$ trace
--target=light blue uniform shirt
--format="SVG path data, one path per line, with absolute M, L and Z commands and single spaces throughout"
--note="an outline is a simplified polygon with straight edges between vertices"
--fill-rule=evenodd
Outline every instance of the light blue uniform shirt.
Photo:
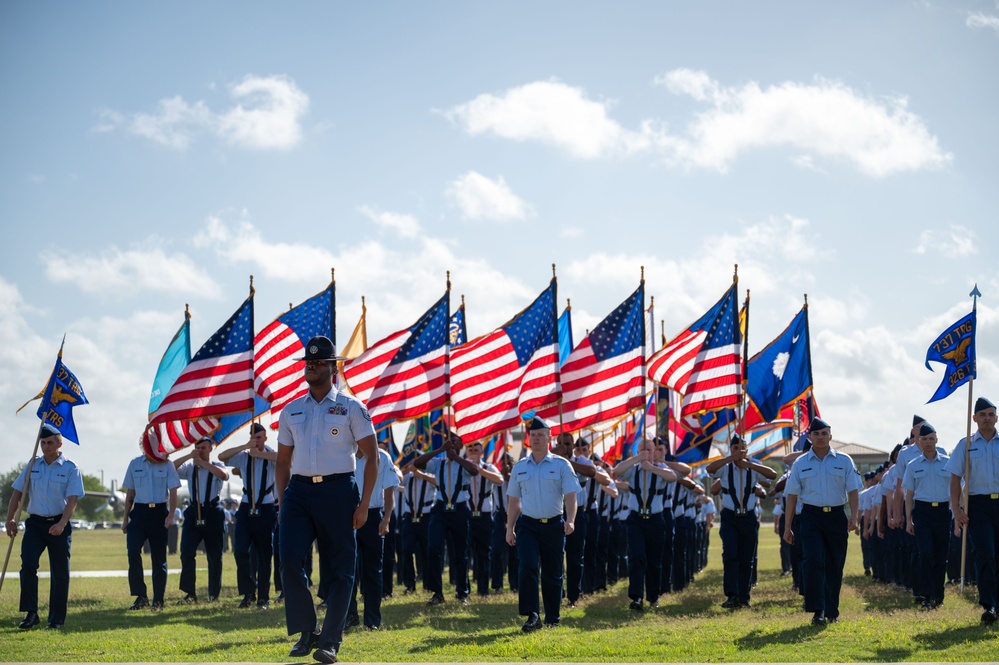
M 970 456 L 970 473 L 968 490 L 970 495 L 986 495 L 999 493 L 999 431 L 995 434 L 991 440 L 986 441 L 980 432 L 976 431 L 971 437 Z M 951 474 L 964 477 L 965 468 L 965 457 L 966 439 L 962 438 L 955 448 L 951 455 L 947 468 Z
M 492 513 L 494 504 L 493 495 L 496 487 L 500 487 L 484 477 L 480 474 L 471 478 L 469 485 L 469 508 L 473 513 Z M 492 464 L 480 461 L 479 465 L 480 469 L 498 473 L 498 469 Z
M 722 508 L 735 511 L 742 510 L 746 513 L 755 510 L 758 500 L 753 490 L 756 484 L 764 477 L 753 469 L 739 469 L 732 463 L 727 463 L 712 475 L 720 481 L 721 487 Z M 754 458 L 746 458 L 753 463 L 760 463 Z M 732 498 L 734 493 L 737 498 Z
M 938 452 L 933 461 L 929 460 L 922 454 L 910 462 L 906 467 L 902 484 L 904 489 L 912 491 L 914 500 L 918 501 L 942 503 L 946 505 L 949 500 L 951 474 L 946 468 L 949 457 Z
M 28 488 L 28 513 L 47 517 L 62 515 L 69 496 L 81 498 L 85 495 L 81 472 L 73 462 L 61 454 L 50 464 L 46 463 L 43 456 L 36 457 L 31 467 L 31 479 Z M 23 493 L 29 467 L 24 468 L 13 484 L 13 489 Z
M 824 459 L 819 459 L 813 449 L 795 460 L 784 493 L 797 495 L 800 504 L 823 507 L 842 506 L 848 502 L 848 491 L 863 489 L 862 480 L 851 458 L 830 448 Z
M 504 481 L 501 485 L 492 485 L 493 497 L 492 502 L 495 509 L 505 512 L 508 510 L 508 482 Z
M 371 494 L 369 504 L 369 509 L 379 509 L 384 508 L 384 489 L 389 488 L 396 488 L 399 484 L 399 478 L 396 474 L 394 465 L 390 455 L 379 448 L 379 467 L 376 485 Z M 362 457 L 357 460 L 357 467 L 355 473 L 357 486 L 359 494 L 363 494 L 364 480 L 364 472 L 366 465 L 366 458 Z
M 403 480 L 403 502 L 402 514 L 414 513 L 418 517 L 429 513 L 435 501 L 436 491 L 432 484 L 410 473 L 406 473 Z
M 448 505 L 454 506 L 467 502 L 469 498 L 469 486 L 470 474 L 456 461 L 449 460 L 446 456 L 432 458 L 427 464 L 425 472 L 437 477 L 436 498 Z
M 579 510 L 587 509 L 591 506 L 587 506 L 590 490 L 590 483 L 596 483 L 595 479 L 586 476 L 581 473 L 576 473 L 577 482 L 580 486 L 580 490 L 577 494 L 577 505 Z M 594 466 L 592 461 L 588 458 L 584 456 L 572 456 L 571 461 L 581 465 Z M 594 498 L 595 499 L 598 489 L 594 489 Z
M 188 461 L 177 470 L 178 474 L 186 480 L 191 497 L 191 502 L 206 504 L 219 497 L 224 482 L 215 476 L 207 470 L 197 467 L 193 461 Z M 224 469 L 223 463 L 215 461 L 212 465 Z M 195 482 L 195 474 L 197 474 L 197 479 Z
M 353 472 L 356 466 L 357 441 L 375 434 L 370 415 L 364 405 L 354 397 L 338 391 L 336 387 L 332 387 L 329 393 L 319 401 L 315 401 L 310 393 L 293 401 L 282 410 L 279 421 L 278 444 L 296 448 L 293 458 L 291 471 L 292 475 L 317 476 Z
M 668 481 L 651 472 L 640 469 L 641 463 L 637 463 L 625 470 L 622 477 L 630 486 L 627 498 L 629 510 L 641 514 L 658 514 L 664 510 L 664 493 L 673 490 Z
M 239 469 L 244 488 L 241 502 L 250 505 L 265 505 L 272 504 L 276 501 L 275 480 L 276 461 L 272 461 L 261 458 L 252 458 L 247 451 L 242 451 L 227 460 L 228 467 Z M 264 448 L 264 452 L 276 452 L 266 444 Z
M 556 455 L 549 451 L 540 463 L 535 462 L 533 455 L 529 454 L 517 462 L 512 470 L 508 490 L 508 496 L 521 498 L 521 513 L 529 518 L 540 519 L 557 517 L 563 513 L 564 495 L 581 490 L 572 467 L 566 459 Z
M 155 504 L 168 502 L 169 497 L 169 490 L 180 487 L 180 478 L 173 464 L 167 461 L 156 463 L 151 462 L 144 456 L 139 456 L 130 461 L 122 483 L 122 489 L 132 489 L 135 493 L 134 504 Z
M 896 464 L 889 469 L 887 475 L 890 490 L 895 490 L 899 480 L 902 480 L 907 466 L 911 461 L 922 455 L 922 453 L 918 446 L 911 444 L 902 448 L 896 458 Z

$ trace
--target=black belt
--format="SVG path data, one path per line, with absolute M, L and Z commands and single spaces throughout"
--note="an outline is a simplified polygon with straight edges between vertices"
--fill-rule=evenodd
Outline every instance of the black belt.
M 931 502 L 919 500 L 914 500 L 915 505 L 923 508 L 934 509 L 944 509 L 949 510 L 949 505 L 948 501 Z
M 204 508 L 209 507 L 216 507 L 219 503 L 219 498 L 215 498 L 207 503 L 194 502 L 196 504 L 192 504 L 192 508 L 195 505 L 200 505 Z
M 482 518 L 491 519 L 492 511 L 471 511 L 471 518 L 475 519 L 478 518 Z
M 816 506 L 808 504 L 803 504 L 802 508 L 802 512 L 827 513 L 844 512 L 844 505 L 832 506 Z
M 727 514 L 733 517 L 740 518 L 746 517 L 751 515 L 755 516 L 755 510 L 747 509 L 734 509 L 722 508 L 722 515 Z
M 562 515 L 557 515 L 552 517 L 544 518 L 535 518 L 527 516 L 522 514 L 521 517 L 526 520 L 533 523 L 540 524 L 552 524 L 562 520 L 563 519 Z
M 62 517 L 62 515 L 45 516 L 41 515 L 33 514 L 29 514 L 29 518 L 31 518 L 48 522 L 55 522 L 59 521 Z
M 984 500 L 999 500 L 999 493 L 992 493 L 990 494 L 980 494 L 970 495 L 969 499 Z
M 309 476 L 296 474 L 292 476 L 292 479 L 300 482 L 314 484 L 318 484 L 337 480 L 341 480 L 354 475 L 353 471 L 349 472 L 337 473 L 326 475 Z
M 134 504 L 134 508 L 135 507 L 143 508 L 142 507 L 153 509 L 151 508 L 166 508 L 167 505 L 165 501 L 161 503 L 140 503 Z

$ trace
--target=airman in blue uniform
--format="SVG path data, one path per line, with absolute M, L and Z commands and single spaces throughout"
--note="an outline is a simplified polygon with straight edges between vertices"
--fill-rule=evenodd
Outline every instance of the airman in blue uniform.
M 978 428 L 969 441 L 962 439 L 954 449 L 946 467 L 952 475 L 950 482 L 950 505 L 957 526 L 968 529 L 968 536 L 973 546 L 979 598 L 979 604 L 983 607 L 982 622 L 991 625 L 997 622 L 996 608 L 999 601 L 999 483 L 999 436 L 996 429 L 997 416 L 995 404 L 983 397 L 979 397 L 975 404 L 973 418 Z M 962 478 L 966 478 L 968 495 L 967 512 L 961 507 Z M 966 465 L 966 454 L 971 464 Z
M 178 474 L 187 480 L 191 501 L 184 513 L 180 550 L 182 567 L 179 586 L 181 591 L 186 593 L 184 602 L 196 602 L 196 557 L 199 544 L 204 543 L 208 567 L 208 602 L 216 601 L 221 589 L 223 548 L 225 519 L 224 509 L 219 505 L 219 496 L 224 482 L 228 480 L 229 474 L 221 462 L 212 462 L 210 458 L 214 443 L 209 437 L 196 442 L 191 452 L 173 461 Z
M 806 611 L 813 612 L 812 624 L 818 626 L 837 621 L 839 616 L 839 599 L 850 531 L 856 530 L 859 510 L 859 491 L 862 487 L 862 481 L 851 458 L 831 448 L 831 426 L 820 418 L 814 418 L 811 423 L 809 438 L 812 449 L 795 460 L 785 487 L 788 514 L 794 514 L 799 500 L 802 504 L 799 531 L 796 535 L 790 521 L 785 524 L 784 539 L 791 544 L 799 538 L 802 545 L 802 581 L 804 589 Z M 844 507 L 849 502 L 850 508 L 849 518 L 845 513 Z
M 312 657 L 323 663 L 336 663 L 352 592 L 356 561 L 355 529 L 361 528 L 368 519 L 372 493 L 376 487 L 379 468 L 376 435 L 368 411 L 359 400 L 339 391 L 333 384 L 337 358 L 333 343 L 327 337 L 314 337 L 306 345 L 304 376 L 310 391 L 284 408 L 280 415 L 278 439 L 279 447 L 275 479 L 280 515 L 280 544 L 288 635 L 299 633 L 301 637 L 288 654 L 293 657 L 303 657 L 316 647 Z M 317 630 L 317 618 L 308 584 L 306 565 L 313 541 L 317 541 L 321 560 L 325 556 L 331 575 L 326 598 L 327 610 L 321 631 Z M 356 453 L 358 447 L 371 462 L 365 466 L 362 492 L 355 479 Z
M 177 505 L 177 489 L 180 485 L 180 478 L 173 464 L 167 461 L 154 462 L 141 455 L 131 460 L 124 476 L 121 488 L 126 489 L 125 512 L 121 530 L 127 535 L 126 543 L 128 555 L 128 575 L 130 592 L 136 599 L 129 609 L 136 610 L 149 606 L 154 610 L 162 609 L 167 578 L 167 532 L 174 522 Z M 153 595 L 152 604 L 149 603 L 143 572 L 142 546 L 148 540 L 150 549 Z
M 42 552 L 48 549 L 51 580 L 49 599 L 48 629 L 60 629 L 66 621 L 70 575 L 70 554 L 73 530 L 69 523 L 79 499 L 85 495 L 81 472 L 76 465 L 61 453 L 62 437 L 55 427 L 47 423 L 41 426 L 40 445 L 43 454 L 22 471 L 13 484 L 13 492 L 10 499 L 5 527 L 8 536 L 12 539 L 18 534 L 18 512 L 26 483 L 28 487 L 28 517 L 21 549 L 20 594 L 20 610 L 27 615 L 19 624 L 19 629 L 30 629 L 40 622 L 38 614 L 38 587 L 37 568 Z
M 483 448 L 481 442 L 474 442 L 465 449 L 467 460 L 479 466 L 479 473 L 470 479 L 469 496 L 470 519 L 469 528 L 469 548 L 474 554 L 474 576 L 477 586 L 477 596 L 488 596 L 492 557 L 500 554 L 493 551 L 493 514 L 496 509 L 494 498 L 494 488 L 498 486 L 502 489 L 503 477 L 494 465 L 483 460 Z
M 219 459 L 237 471 L 243 482 L 243 492 L 235 521 L 234 556 L 236 562 L 238 591 L 243 597 L 237 608 L 242 609 L 250 608 L 255 601 L 259 609 L 268 609 L 273 555 L 273 536 L 277 519 L 275 508 L 276 499 L 275 486 L 277 452 L 266 445 L 267 431 L 260 423 L 252 423 L 250 430 L 250 440 L 246 444 L 220 452 Z M 256 561 L 250 563 L 251 548 Z
M 945 467 L 950 457 L 937 451 L 937 433 L 930 423 L 923 422 L 918 433 L 918 445 L 923 453 L 907 464 L 902 481 L 907 519 L 906 531 L 915 538 L 919 554 L 918 558 L 919 568 L 913 576 L 913 589 L 917 597 L 922 597 L 921 605 L 925 609 L 934 609 L 943 603 L 950 521 L 949 496 L 951 474 Z
M 531 632 L 542 627 L 538 594 L 539 578 L 545 613 L 545 626 L 559 626 L 565 543 L 565 537 L 573 532 L 577 508 L 577 492 L 581 490 L 572 467 L 566 459 L 550 452 L 551 428 L 542 418 L 534 417 L 528 426 L 530 453 L 513 466 L 508 489 L 507 543 L 518 548 L 519 570 L 518 578 L 519 614 L 528 618 L 522 627 L 523 632 Z

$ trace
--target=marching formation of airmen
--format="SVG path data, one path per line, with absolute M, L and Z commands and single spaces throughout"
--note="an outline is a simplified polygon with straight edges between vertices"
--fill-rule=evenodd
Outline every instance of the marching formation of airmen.
M 706 564 L 716 496 L 720 494 L 724 608 L 749 608 L 755 580 L 761 498 L 777 493 L 774 529 L 782 539 L 782 564 L 817 626 L 837 621 L 849 530 L 862 533 L 865 569 L 877 581 L 905 586 L 927 610 L 943 604 L 945 576 L 954 577 L 954 531 L 967 525 L 984 624 L 996 622 L 999 527 L 999 445 L 994 404 L 980 397 L 974 409 L 978 431 L 948 456 L 931 425 L 916 416 L 907 444 L 893 451 L 890 462 L 861 479 L 851 457 L 832 449 L 830 424 L 814 418 L 805 450 L 784 458 L 789 470 L 777 481 L 774 470 L 747 456 L 746 442 L 733 436 L 728 455 L 708 463 L 709 488 L 693 479 L 693 470 L 670 455 L 665 440 L 642 440 L 636 454 L 612 467 L 593 455 L 588 441 L 564 433 L 552 441 L 551 425 L 536 416 L 527 423 L 526 455 L 518 461 L 504 453 L 498 467 L 484 460 L 481 443 L 465 444 L 454 431 L 447 435 L 442 448 L 422 454 L 399 470 L 378 443 L 365 405 L 334 386 L 337 355 L 330 339 L 317 336 L 306 345 L 305 376 L 310 391 L 281 411 L 276 450 L 266 445 L 267 430 L 254 424 L 247 444 L 218 453 L 219 462 L 211 461 L 212 441 L 205 438 L 179 459 L 157 463 L 140 456 L 130 462 L 122 486 L 126 491 L 125 531 L 132 610 L 164 607 L 167 533 L 173 523 L 181 477 L 187 481 L 192 501 L 183 514 L 180 589 L 185 603 L 197 603 L 195 553 L 203 545 L 208 563 L 207 602 L 219 600 L 226 517 L 218 496 L 230 471 L 243 479 L 244 491 L 235 519 L 234 551 L 241 608 L 269 609 L 271 580 L 282 589 L 288 634 L 299 638 L 288 655 L 335 663 L 345 630 L 355 626 L 379 630 L 381 601 L 392 595 L 394 570 L 406 594 L 416 593 L 419 581 L 431 606 L 445 603 L 443 576 L 446 569 L 458 603 L 469 604 L 473 587 L 478 597 L 509 590 L 518 594 L 524 632 L 560 625 L 560 609 L 626 578 L 631 611 L 654 610 L 663 594 L 680 593 Z M 21 590 L 22 630 L 39 624 L 36 571 L 41 552 L 48 547 L 53 574 L 47 627 L 58 628 L 64 624 L 69 588 L 70 519 L 83 490 L 79 469 L 61 454 L 62 436 L 47 424 L 40 433 L 43 455 L 16 480 L 5 529 L 12 539 L 17 533 L 16 509 L 29 472 L 31 481 L 22 549 Z M 148 542 L 152 567 L 152 596 L 144 579 L 141 552 Z M 961 492 L 966 456 L 971 460 L 967 504 Z M 311 591 L 313 548 L 319 552 L 318 585 Z M 327 612 L 320 625 L 314 592 Z

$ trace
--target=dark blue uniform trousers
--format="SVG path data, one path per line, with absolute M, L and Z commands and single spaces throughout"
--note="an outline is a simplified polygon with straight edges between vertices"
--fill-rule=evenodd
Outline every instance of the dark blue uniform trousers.
M 540 578 L 541 594 L 544 606 L 544 621 L 552 625 L 560 620 L 565 542 L 564 521 L 561 516 L 550 518 L 545 522 L 522 515 L 518 519 L 515 531 L 519 562 L 518 587 L 518 604 L 520 616 L 528 616 L 532 613 L 540 613 L 538 591 Z
M 913 591 L 931 601 L 943 602 L 949 540 L 950 512 L 948 502 L 942 502 L 935 507 L 926 502 L 915 501 L 912 515 L 916 542 L 919 553 L 920 574 L 914 576 L 914 585 L 918 580 L 919 587 Z
M 492 557 L 490 567 L 492 589 L 498 591 L 502 590 L 504 573 L 508 574 L 510 589 L 515 592 L 518 587 L 519 564 L 516 547 L 510 547 L 506 542 L 506 529 L 507 515 L 506 511 L 497 511 L 493 510 Z
M 674 519 L 671 511 L 667 508 L 662 512 L 664 525 L 663 534 L 663 542 L 661 562 L 660 583 L 660 595 L 671 592 L 672 579 L 674 536 Z
M 318 647 L 339 650 L 352 592 L 355 570 L 356 548 L 353 514 L 359 503 L 359 495 L 353 472 L 334 475 L 333 479 L 320 483 L 305 482 L 293 476 L 286 489 L 281 508 L 280 544 L 287 629 L 289 635 L 315 630 L 317 619 L 306 572 L 306 559 L 311 556 L 311 544 L 317 540 L 320 559 L 328 562 L 331 577 L 326 597 L 327 608 Z
M 662 512 L 643 515 L 633 511 L 627 518 L 629 550 L 629 580 L 628 595 L 633 601 L 645 598 L 651 603 L 657 600 L 660 592 L 662 565 L 662 553 L 665 537 L 665 521 Z
M 383 508 L 369 508 L 367 522 L 356 532 L 357 548 L 355 575 L 352 591 L 348 616 L 358 617 L 357 594 L 359 586 L 364 599 L 364 626 L 375 628 L 381 627 L 380 605 L 382 596 L 383 580 L 382 573 L 385 538 L 378 533 L 378 525 L 384 515 Z
M 164 525 L 168 512 L 167 503 L 159 503 L 150 508 L 147 504 L 134 504 L 130 514 L 126 537 L 126 545 L 128 556 L 128 575 L 130 594 L 136 597 L 148 597 L 147 590 L 143 574 L 142 549 L 144 543 L 148 540 L 150 549 L 153 598 L 154 602 L 163 602 L 167 579 L 167 529 Z
M 575 603 L 580 597 L 583 587 L 583 558 L 586 545 L 588 517 L 586 510 L 578 510 L 576 515 L 573 533 L 565 537 L 565 553 L 566 563 L 565 567 L 566 597 L 570 603 Z
M 32 515 L 26 520 L 21 549 L 20 592 L 20 612 L 38 612 L 38 586 L 37 569 L 42 552 L 48 548 L 49 564 L 51 575 L 48 622 L 52 624 L 64 624 L 66 619 L 70 576 L 70 558 L 72 527 L 68 522 L 61 535 L 55 536 L 49 534 L 49 529 L 61 519 L 61 515 L 49 517 Z
M 423 573 L 423 586 L 426 590 L 425 563 L 427 554 L 429 519 L 429 515 L 420 516 L 415 519 L 411 513 L 405 513 L 402 518 L 401 534 L 402 540 L 402 559 L 401 563 L 404 587 L 408 590 L 416 590 L 416 569 L 419 568 Z
M 208 596 L 217 597 L 221 591 L 222 568 L 222 551 L 224 535 L 224 510 L 217 505 L 202 506 L 201 517 L 202 525 L 198 524 L 197 506 L 193 503 L 184 512 L 184 522 L 181 535 L 180 554 L 182 567 L 179 584 L 180 590 L 185 593 L 196 595 L 196 557 L 199 544 L 204 542 L 208 568 Z
M 427 588 L 432 593 L 443 593 L 442 575 L 444 556 L 445 539 L 449 534 L 452 539 L 453 547 L 450 551 L 451 576 L 456 588 L 456 595 L 459 599 L 467 597 L 469 593 L 468 572 L 468 543 L 470 512 L 467 504 L 454 504 L 453 510 L 447 510 L 445 504 L 439 500 L 431 510 L 428 534 L 428 551 L 427 564 L 423 572 Z
M 999 597 L 997 570 L 997 547 L 999 547 L 999 499 L 992 499 L 987 495 L 973 495 L 969 497 L 968 510 L 969 523 L 968 528 L 968 536 L 974 548 L 975 569 L 979 594 L 979 604 L 985 608 L 996 608 Z
M 474 575 L 477 585 L 477 593 L 481 596 L 488 595 L 489 587 L 491 560 L 493 556 L 492 538 L 493 534 L 493 521 L 491 512 L 485 512 L 470 518 L 469 533 L 470 546 L 474 553 Z
M 805 505 L 800 516 L 800 534 L 803 555 L 802 562 L 802 581 L 804 585 L 805 609 L 809 612 L 823 612 L 828 620 L 839 617 L 839 599 L 848 541 L 848 519 L 842 507 L 835 507 L 829 512 L 823 512 L 823 508 Z
M 688 564 L 686 555 L 688 538 L 690 535 L 688 525 L 689 520 L 684 516 L 674 517 L 674 530 L 672 570 L 672 590 L 678 592 L 685 589 L 690 578 L 688 572 Z
M 723 546 L 722 558 L 723 562 L 723 590 L 726 597 L 735 598 L 742 602 L 750 601 L 751 577 L 751 570 L 758 540 L 758 522 L 753 511 L 749 511 L 741 515 L 730 509 L 722 509 L 721 514 L 720 536 Z
M 276 517 L 275 506 L 271 504 L 260 504 L 256 507 L 258 514 L 252 515 L 249 503 L 241 503 L 236 516 L 234 555 L 237 566 L 237 580 L 238 592 L 244 596 L 255 596 L 258 601 L 269 601 L 273 551 L 273 535 Z M 251 568 L 250 555 L 251 544 L 253 549 L 255 560 Z M 255 568 L 256 575 L 252 574 Z

